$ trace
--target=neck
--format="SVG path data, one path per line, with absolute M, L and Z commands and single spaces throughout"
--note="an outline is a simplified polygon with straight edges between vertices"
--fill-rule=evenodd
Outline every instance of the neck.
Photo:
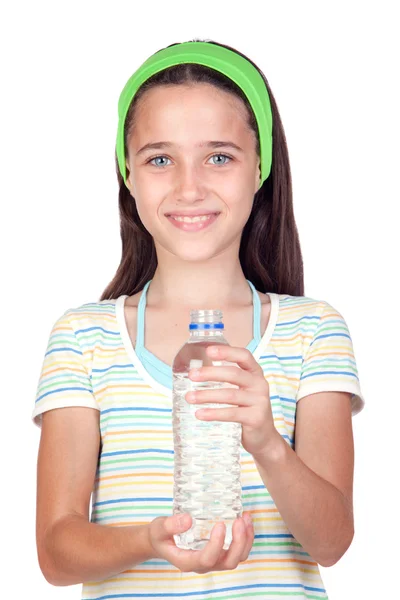
M 252 303 L 252 292 L 244 274 L 238 257 L 234 260 L 228 260 L 222 255 L 203 261 L 182 261 L 171 255 L 160 257 L 158 254 L 158 265 L 148 291 L 147 298 L 147 303 L 162 309 L 217 309 L 232 309 Z

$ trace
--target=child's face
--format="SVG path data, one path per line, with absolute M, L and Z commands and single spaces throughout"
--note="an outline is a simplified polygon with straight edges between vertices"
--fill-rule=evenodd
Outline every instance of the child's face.
M 137 107 L 135 124 L 128 137 L 127 167 L 128 171 L 127 185 L 136 202 L 138 213 L 144 225 L 154 239 L 157 252 L 166 251 L 184 260 L 200 261 L 213 257 L 230 248 L 239 249 L 241 233 L 251 212 L 254 195 L 259 188 L 260 179 L 259 160 L 255 150 L 256 140 L 254 132 L 249 128 L 244 105 L 240 99 L 208 84 L 197 84 L 192 86 L 160 86 L 145 93 Z M 175 225 L 168 213 L 201 214 L 202 210 L 220 214 L 213 220 L 205 221 L 197 231 L 187 230 L 183 224 Z M 229 146 L 211 147 L 204 145 L 211 141 L 234 142 L 241 150 Z M 138 153 L 143 146 L 157 142 L 168 142 L 170 146 L 148 149 Z

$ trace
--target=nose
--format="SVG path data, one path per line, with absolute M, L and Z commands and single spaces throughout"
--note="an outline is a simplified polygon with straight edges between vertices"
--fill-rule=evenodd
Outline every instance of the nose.
M 175 197 L 176 201 L 187 202 L 191 203 L 195 201 L 204 199 L 205 195 L 205 186 L 204 177 L 201 172 L 201 168 L 192 163 L 188 164 L 181 164 L 176 170 L 176 174 Z

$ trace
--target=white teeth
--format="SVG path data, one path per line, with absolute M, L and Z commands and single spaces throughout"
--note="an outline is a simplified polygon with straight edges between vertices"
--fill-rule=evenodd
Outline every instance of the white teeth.
M 175 220 L 182 222 L 192 223 L 200 221 L 204 221 L 209 220 L 212 215 L 210 213 L 209 215 L 205 215 L 192 217 L 184 216 L 175 216 L 171 215 L 171 217 Z

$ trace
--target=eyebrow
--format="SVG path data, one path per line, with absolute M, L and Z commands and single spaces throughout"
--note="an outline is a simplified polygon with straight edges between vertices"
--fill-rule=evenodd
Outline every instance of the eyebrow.
M 201 142 L 196 146 L 201 147 L 215 148 L 226 147 L 230 147 L 238 151 L 243 153 L 244 151 L 242 148 L 233 142 L 229 141 L 209 141 L 207 142 Z M 173 142 L 163 141 L 145 144 L 142 148 L 140 148 L 136 154 L 136 156 L 142 154 L 148 150 L 161 149 L 170 148 L 174 146 Z M 179 147 L 179 145 L 176 146 Z

